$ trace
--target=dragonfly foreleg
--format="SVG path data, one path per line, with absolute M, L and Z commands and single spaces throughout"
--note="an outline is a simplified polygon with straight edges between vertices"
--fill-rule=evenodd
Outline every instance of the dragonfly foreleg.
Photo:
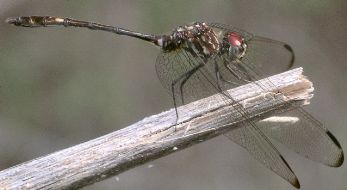
M 180 96 L 182 104 L 184 104 L 183 89 L 183 88 L 185 84 L 192 75 L 202 67 L 205 65 L 202 63 L 197 65 L 190 70 L 189 70 L 174 80 L 173 81 L 171 84 L 172 97 L 173 97 L 174 104 L 176 115 L 176 124 L 178 120 L 177 102 L 175 95 L 175 88 L 176 84 L 180 82 L 179 86 L 180 92 Z
M 250 79 L 245 79 L 238 74 L 235 70 L 236 69 L 231 68 L 228 62 L 224 61 L 223 64 L 228 71 L 235 77 L 240 81 L 246 82 L 248 83 L 253 81 Z M 236 63 L 235 65 L 240 65 Z M 246 74 L 245 76 L 247 76 Z

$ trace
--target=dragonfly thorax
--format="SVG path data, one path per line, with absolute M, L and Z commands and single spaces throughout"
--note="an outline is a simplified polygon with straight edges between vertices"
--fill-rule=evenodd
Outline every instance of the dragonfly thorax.
M 204 59 L 204 60 L 214 55 L 218 54 L 221 45 L 213 29 L 205 23 L 197 22 L 191 25 L 187 25 L 176 28 L 170 36 L 163 36 L 162 41 L 157 44 L 162 45 L 162 49 L 167 52 L 171 51 L 182 50 L 182 49 L 187 51 L 195 57 L 200 57 Z

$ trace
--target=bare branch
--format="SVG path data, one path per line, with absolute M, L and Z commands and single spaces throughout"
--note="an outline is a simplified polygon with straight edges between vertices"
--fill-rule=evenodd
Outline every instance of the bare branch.
M 312 83 L 302 75 L 302 68 L 298 68 L 259 81 L 229 90 L 230 94 L 238 103 L 232 103 L 219 94 L 189 104 L 179 108 L 180 116 L 179 124 L 175 126 L 176 117 L 174 109 L 148 117 L 130 126 L 98 138 L 18 165 L 0 172 L 0 186 L 5 189 L 71 189 L 85 186 L 112 176 L 149 161 L 206 140 L 245 124 L 246 119 L 257 121 L 277 112 L 283 112 L 291 106 L 308 104 L 313 92 Z M 240 109 L 248 113 L 246 118 Z

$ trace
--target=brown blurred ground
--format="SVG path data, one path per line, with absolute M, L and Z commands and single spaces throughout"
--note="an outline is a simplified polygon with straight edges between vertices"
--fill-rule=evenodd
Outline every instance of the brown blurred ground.
M 23 1 L 0 0 L 0 170 L 14 165 L 97 137 L 126 126 L 148 116 L 172 107 L 171 99 L 156 77 L 154 63 L 159 49 L 141 41 L 111 34 L 71 28 L 44 28 L 31 29 L 10 27 L 3 22 L 6 17 L 25 15 L 55 15 L 95 21 L 150 33 L 163 33 L 171 31 L 176 26 L 195 21 L 218 22 L 232 25 L 260 35 L 287 42 L 293 46 L 297 57 L 297 66 L 303 66 L 306 75 L 314 82 L 315 96 L 311 104 L 307 109 L 333 132 L 347 152 L 347 128 L 346 124 L 347 90 L 346 80 L 347 64 L 347 2 L 342 0 L 332 1 L 229 1 L 225 0 L 205 1 L 97 1 L 83 0 L 67 1 L 39 0 Z M 244 150 L 221 136 L 209 141 L 134 169 L 105 181 L 90 186 L 84 189 L 228 189 L 291 189 L 290 185 L 255 161 Z M 347 186 L 347 163 L 340 168 L 329 168 L 305 159 L 281 147 L 287 159 L 300 179 L 303 189 L 329 189 L 344 190 Z

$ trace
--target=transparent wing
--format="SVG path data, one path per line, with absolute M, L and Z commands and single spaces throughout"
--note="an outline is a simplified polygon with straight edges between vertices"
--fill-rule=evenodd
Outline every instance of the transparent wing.
M 343 155 L 343 151 L 339 143 L 335 137 L 318 121 L 303 109 L 299 107 L 275 117 L 268 118 L 259 123 L 262 127 L 261 128 L 265 134 L 277 140 L 288 147 L 292 149 L 299 154 L 314 161 L 320 162 L 328 166 L 337 167 L 341 165 L 344 159 Z M 231 63 L 232 69 L 243 79 L 251 81 L 256 81 L 260 79 L 286 70 L 292 67 L 295 59 L 293 49 L 286 43 L 270 39 L 253 35 L 239 29 L 224 25 L 216 24 L 209 25 L 215 27 L 223 33 L 230 32 L 235 32 L 244 37 L 248 45 L 245 57 L 240 60 L 240 64 Z M 297 122 L 283 122 L 283 118 L 291 118 Z M 257 82 L 258 86 L 263 86 L 261 83 Z M 270 80 L 267 84 L 271 84 Z M 276 118 L 280 120 L 275 121 Z
M 293 110 L 282 114 L 285 116 L 289 116 L 297 119 L 297 122 L 282 123 L 278 122 L 271 123 L 267 122 L 265 126 L 260 128 L 271 137 L 274 138 L 299 154 L 314 161 L 320 162 L 326 165 L 336 167 L 340 166 L 343 162 L 343 151 L 338 141 L 323 125 L 301 107 L 292 107 Z M 249 75 L 253 82 L 259 80 L 263 74 L 258 74 L 262 71 L 256 68 L 252 68 L 253 64 L 249 60 L 245 59 L 237 66 L 242 69 L 235 69 L 242 75 Z M 261 87 L 266 86 L 258 82 L 256 83 Z M 271 81 L 267 81 L 267 84 L 272 84 Z
M 178 105 L 184 104 L 206 97 L 210 96 L 219 92 L 216 86 L 216 80 L 214 72 L 213 64 L 204 64 L 200 58 L 194 57 L 188 52 L 179 50 L 178 51 L 168 52 L 162 52 L 158 55 L 155 66 L 158 77 L 164 87 L 169 90 L 170 94 L 174 95 Z M 188 73 L 198 66 L 203 63 L 203 66 L 193 73 Z
M 303 109 L 294 109 L 294 110 L 280 114 L 281 115 L 270 117 L 259 122 L 259 128 L 268 136 L 278 141 L 299 154 L 311 160 L 319 162 L 332 167 L 338 167 L 342 165 L 344 158 L 342 149 L 339 143 L 333 135 L 318 121 L 311 116 Z
M 256 81 L 264 77 L 284 71 L 293 65 L 294 59 L 294 53 L 287 44 L 262 37 L 258 37 L 238 29 L 232 28 L 227 28 L 223 25 L 213 25 L 223 33 L 228 31 L 237 32 L 247 40 L 248 48 L 245 56 L 240 60 L 235 61 L 231 60 L 225 55 L 218 56 L 214 59 L 204 64 L 204 66 L 198 69 L 187 78 L 187 73 L 202 64 L 203 60 L 195 57 L 188 53 L 188 51 L 162 52 L 158 57 L 156 64 L 156 68 L 158 76 L 164 87 L 172 91 L 175 99 L 181 103 L 187 103 L 220 92 L 217 82 L 216 71 L 214 66 L 218 65 L 220 74 L 226 81 L 219 81 L 220 86 L 223 91 L 246 82 L 252 81 Z M 330 166 L 338 166 L 342 164 L 343 160 L 343 152 L 338 142 L 331 133 L 324 128 L 321 124 L 301 108 L 296 108 L 288 114 L 296 117 L 300 122 L 283 127 L 282 123 L 276 122 L 269 124 L 269 120 L 263 120 L 260 128 L 249 120 L 248 126 L 238 128 L 229 132 L 226 136 L 243 147 L 255 158 L 267 167 L 295 186 L 299 188 L 299 183 L 295 175 L 281 155 L 268 139 L 266 135 L 278 140 L 285 145 L 302 155 L 312 160 L 317 161 Z M 225 101 L 231 101 L 233 100 L 226 96 Z M 229 65 L 230 70 L 226 69 L 225 64 Z M 243 110 L 239 110 L 243 114 L 248 114 Z M 261 88 L 265 85 L 257 83 Z M 218 64 L 211 64 L 214 62 Z
M 208 26 L 212 27 L 216 29 L 217 34 L 218 36 L 218 32 L 224 33 L 225 34 L 227 32 L 234 32 L 241 35 L 247 42 L 253 38 L 254 38 L 254 34 L 251 33 L 244 30 L 240 29 L 239 28 L 224 24 L 216 23 L 208 23 Z
M 258 68 L 264 76 L 261 77 L 267 77 L 278 73 L 283 72 L 289 69 L 293 66 L 295 60 L 295 56 L 291 46 L 283 42 L 278 41 L 259 36 L 255 36 L 247 42 L 248 47 L 247 48 L 245 59 L 248 59 L 250 65 L 253 69 Z
M 246 53 L 244 58 L 248 60 L 250 64 L 249 67 L 260 70 L 263 75 L 262 77 L 270 76 L 284 71 L 290 69 L 293 65 L 295 60 L 295 56 L 293 50 L 290 45 L 283 42 L 259 36 L 256 36 L 250 33 L 240 29 L 231 26 L 215 23 L 209 23 L 209 25 L 215 29 L 216 33 L 221 33 L 218 35 L 224 36 L 226 33 L 231 32 L 236 33 L 243 37 L 247 45 Z
M 299 183 L 294 173 L 284 159 L 263 133 L 252 121 L 248 120 L 248 126 L 238 128 L 229 132 L 226 136 L 246 149 L 251 153 L 251 155 L 267 167 L 285 179 L 296 187 L 299 187 Z M 196 59 L 188 53 L 184 51 L 177 51 L 172 53 L 162 52 L 157 59 L 156 68 L 158 76 L 163 85 L 170 90 L 174 81 L 177 81 L 178 78 L 196 67 L 200 64 L 198 59 Z M 192 100 L 200 98 L 220 92 L 217 86 L 217 80 L 215 74 L 215 68 L 213 62 L 208 62 L 190 77 L 183 88 L 183 95 L 185 99 L 190 96 Z M 223 61 L 228 61 L 221 57 L 217 57 L 212 61 L 222 68 Z M 234 85 L 221 81 L 220 82 L 220 87 L 224 90 L 228 89 L 229 85 Z M 241 106 L 237 106 L 240 112 L 247 119 L 247 113 Z M 234 102 L 226 93 L 223 100 L 229 103 Z M 220 72 L 226 75 L 228 71 L 220 70 Z M 175 96 L 180 94 L 179 90 L 176 92 L 177 87 L 175 90 Z
M 282 122 L 264 122 L 269 120 L 264 119 L 262 130 L 271 137 L 277 140 L 299 154 L 311 160 L 319 162 L 329 166 L 337 167 L 341 165 L 344 159 L 343 155 L 343 151 L 338 141 L 323 125 L 301 107 L 293 107 L 292 111 L 284 113 L 276 118 L 286 118 L 282 116 L 288 116 L 287 118 L 296 119 L 296 122 L 280 123 Z M 249 60 L 244 60 L 241 64 L 244 71 L 252 76 L 252 80 L 259 80 L 262 75 L 257 71 L 249 66 L 250 64 Z M 257 83 L 260 87 L 265 86 L 258 82 Z M 267 84 L 272 84 L 270 80 Z
M 243 126 L 234 129 L 225 134 L 226 138 L 227 137 L 247 150 L 251 155 L 265 166 L 286 180 L 294 186 L 298 188 L 300 187 L 299 181 L 292 170 L 288 164 L 277 150 L 269 141 L 265 135 L 258 131 L 252 126 Z

